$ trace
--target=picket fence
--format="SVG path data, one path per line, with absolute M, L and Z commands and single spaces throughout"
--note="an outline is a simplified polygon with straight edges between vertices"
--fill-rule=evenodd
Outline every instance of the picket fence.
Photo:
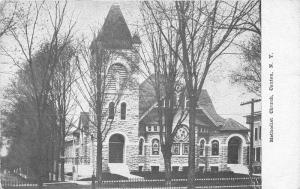
M 131 180 L 119 180 L 103 181 L 100 185 L 96 182 L 95 187 L 96 189 L 109 188 L 119 189 L 132 188 L 148 188 L 162 189 L 166 188 L 170 189 L 172 188 L 177 189 L 186 188 L 187 184 L 188 184 L 187 179 L 173 179 L 169 185 L 166 185 L 165 181 L 161 179 L 159 180 L 129 179 Z M 261 178 L 259 177 L 249 178 L 251 177 L 244 177 L 238 178 L 200 178 L 195 180 L 196 188 L 202 189 L 261 189 Z M 38 187 L 36 183 L 23 180 L 1 180 L 1 184 L 3 189 L 37 189 Z M 63 183 L 56 183 L 57 189 L 62 188 L 66 188 Z M 90 186 L 86 186 L 83 188 L 92 188 L 91 184 Z M 72 187 L 72 188 L 78 188 L 76 187 Z

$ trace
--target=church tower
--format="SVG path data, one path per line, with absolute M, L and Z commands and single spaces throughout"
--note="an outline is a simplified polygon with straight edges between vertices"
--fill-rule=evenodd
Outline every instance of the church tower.
M 103 158 L 102 156 L 103 171 L 112 171 L 116 167 L 125 167 L 130 170 L 138 170 L 138 164 L 136 160 L 138 154 L 138 133 L 139 111 L 139 86 L 137 81 L 138 59 L 137 51 L 141 42 L 137 32 L 132 36 L 122 13 L 119 5 L 112 5 L 101 29 L 97 36 L 91 45 L 92 58 L 96 64 L 99 64 L 99 58 L 105 61 L 104 71 L 107 75 L 105 83 L 105 102 L 103 106 L 103 115 L 107 116 L 103 121 L 102 126 L 104 131 L 103 134 Z M 104 52 L 109 55 L 103 56 L 98 55 Z

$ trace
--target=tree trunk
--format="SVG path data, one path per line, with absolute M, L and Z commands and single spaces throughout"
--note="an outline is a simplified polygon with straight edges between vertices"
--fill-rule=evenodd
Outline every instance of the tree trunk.
M 65 115 L 63 119 L 62 117 L 61 133 L 60 148 L 60 153 L 62 157 L 61 159 L 60 157 L 61 163 L 61 167 L 60 171 L 61 181 L 65 181 L 65 177 L 64 174 L 65 176 L 64 165 L 65 161 L 64 157 L 65 153 Z
M 55 134 L 55 129 L 53 129 L 51 145 L 51 178 L 50 178 L 52 182 L 54 179 L 54 174 L 55 158 L 55 136 L 56 132 Z
M 38 177 L 38 188 L 41 189 L 43 188 L 43 179 L 41 175 Z
M 60 171 L 61 181 L 65 182 L 63 181 L 65 181 L 64 172 L 64 165 L 65 159 L 63 158 L 61 160 L 61 167 Z M 64 156 L 64 151 L 63 149 L 61 153 L 62 157 L 65 157 Z M 64 148 L 64 146 L 62 143 L 62 148 Z
M 61 121 L 60 119 L 59 124 L 57 131 L 58 136 L 57 141 L 56 159 L 56 162 L 55 167 L 56 165 L 55 172 L 55 180 L 58 181 L 59 181 L 59 171 L 60 155 L 61 139 L 61 131 L 60 127 L 61 125 Z
M 164 153 L 163 154 L 164 158 L 165 170 L 165 176 L 166 186 L 171 186 L 172 173 L 171 170 L 171 155 L 172 157 L 171 151 L 171 147 L 164 147 L 166 148 Z
M 58 159 L 56 154 L 55 168 L 55 180 L 58 181 L 59 179 L 59 164 Z
M 188 162 L 189 166 L 188 181 L 188 188 L 190 189 L 194 189 L 195 185 L 194 183 L 195 179 L 195 117 L 196 119 L 195 115 L 196 103 L 194 98 L 190 98 L 190 102 L 189 117 L 189 153 Z
M 102 134 L 100 129 L 98 127 L 97 134 L 97 157 L 96 166 L 97 164 L 96 169 L 96 178 L 99 184 L 101 184 L 102 180 L 102 147 L 103 149 L 102 142 Z
M 43 188 L 43 184 L 44 168 L 45 164 L 44 159 L 45 151 L 43 147 L 43 145 L 45 141 L 43 141 L 44 137 L 42 127 L 43 129 L 43 122 L 41 117 L 41 113 L 38 111 L 38 132 L 37 130 L 38 138 L 38 152 L 37 150 L 38 156 L 38 164 L 37 162 L 38 170 L 38 188 L 41 189 Z M 40 106 L 37 106 L 37 109 L 39 109 Z

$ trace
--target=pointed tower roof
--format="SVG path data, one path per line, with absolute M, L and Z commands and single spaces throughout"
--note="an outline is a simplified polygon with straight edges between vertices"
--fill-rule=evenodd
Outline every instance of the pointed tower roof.
M 130 31 L 127 25 L 119 5 L 112 5 L 109 11 L 101 30 L 99 34 L 98 38 L 105 48 L 116 49 L 131 49 L 132 47 L 132 43 L 133 43 Z

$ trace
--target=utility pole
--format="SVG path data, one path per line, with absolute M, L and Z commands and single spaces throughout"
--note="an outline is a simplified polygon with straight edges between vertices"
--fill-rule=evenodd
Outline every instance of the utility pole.
M 241 106 L 251 104 L 251 108 L 250 125 L 250 147 L 249 154 L 250 158 L 249 167 L 249 173 L 251 177 L 253 173 L 253 162 L 254 158 L 253 153 L 254 155 L 253 142 L 253 138 L 254 122 L 254 104 L 261 101 L 261 99 L 251 99 L 251 101 L 246 101 L 248 102 L 241 103 Z

